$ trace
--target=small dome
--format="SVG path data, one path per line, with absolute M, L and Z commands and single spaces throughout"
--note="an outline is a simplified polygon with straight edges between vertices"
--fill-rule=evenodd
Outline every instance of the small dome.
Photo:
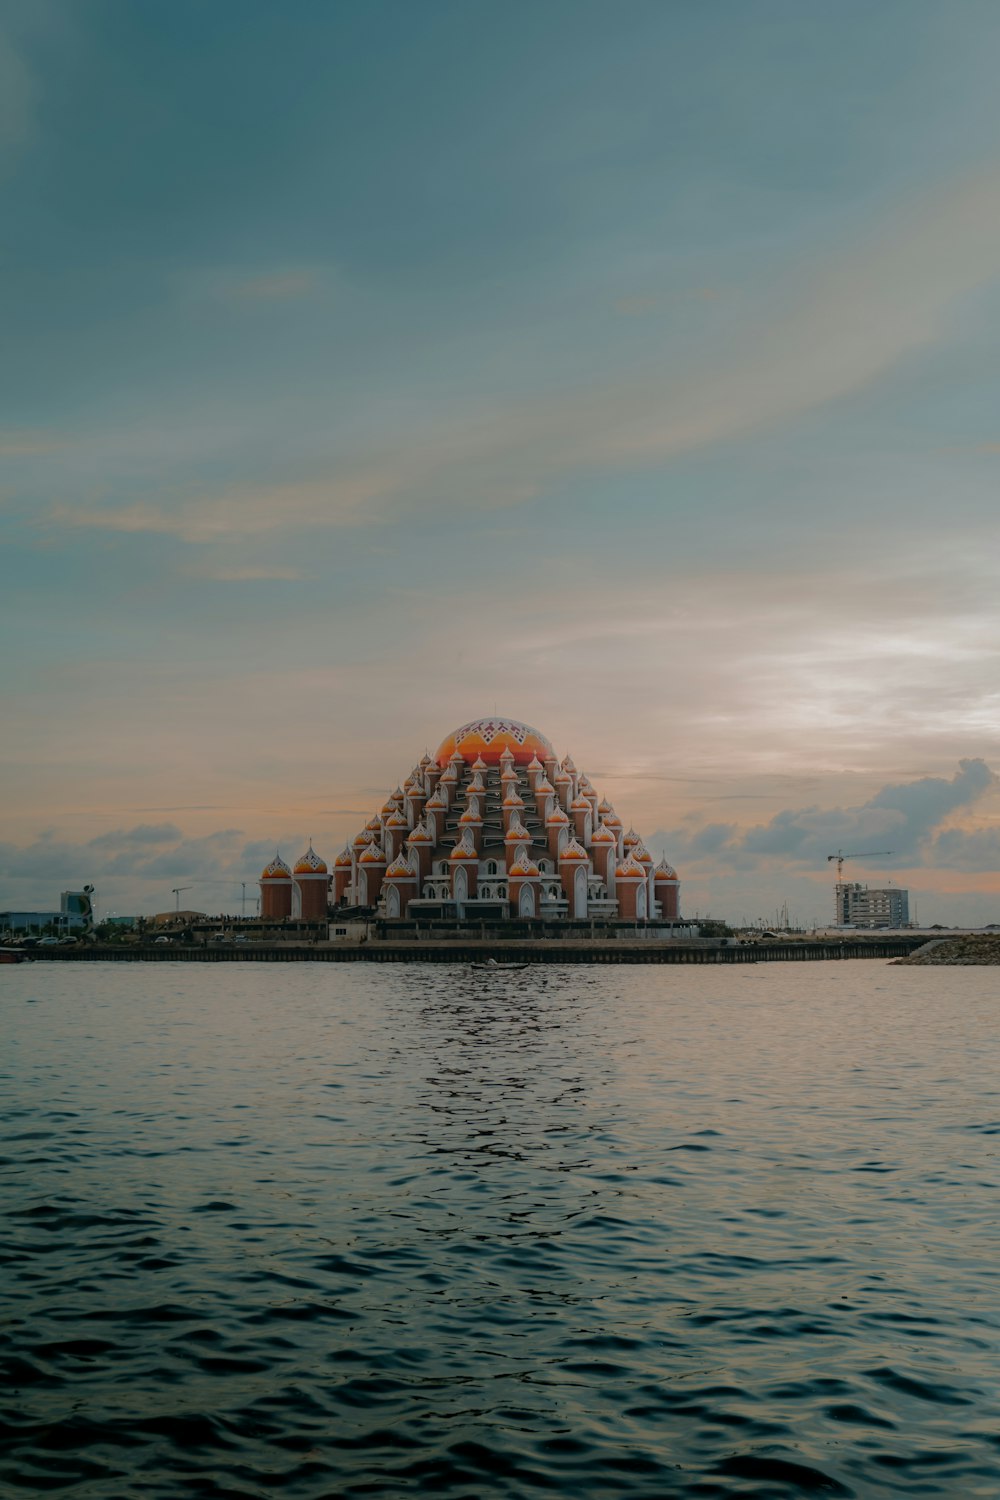
M 654 874 L 656 882 L 665 881 L 678 882 L 678 877 L 674 868 L 665 861 L 665 859 L 661 859 L 660 863 L 656 867 Z
M 414 872 L 400 853 L 388 867 L 385 873 L 385 880 L 391 880 L 415 879 Z
M 373 817 L 365 825 L 367 829 L 375 833 L 380 833 L 382 829 L 382 823 L 380 817 Z
M 502 806 L 506 808 L 522 808 L 526 805 L 513 784 L 509 786 L 503 799 Z
M 472 766 L 473 772 L 482 772 L 488 770 L 486 762 L 478 755 Z
M 426 843 L 433 844 L 436 842 L 434 834 L 428 829 L 424 823 L 419 823 L 411 832 L 408 837 L 407 843 Z
M 349 849 L 345 847 L 336 857 L 334 863 L 335 868 L 350 868 L 352 864 L 352 857 Z
M 516 813 L 504 838 L 506 842 L 527 842 L 529 845 L 532 841 L 532 835 L 521 823 Z
M 295 875 L 320 874 L 328 874 L 328 868 L 326 864 L 315 852 L 310 844 L 308 850 L 295 865 L 294 870 Z
M 448 811 L 448 801 L 438 793 L 436 792 L 430 797 L 425 806 L 425 810 L 430 811 L 438 810 L 443 811 Z
M 518 850 L 517 854 L 511 865 L 509 874 L 525 877 L 537 877 L 539 873 L 539 867 L 531 858 L 528 845 L 522 844 Z
M 553 780 L 554 786 L 567 785 L 571 783 L 572 777 L 566 769 L 561 769 L 555 773 Z
M 407 818 L 397 811 L 393 811 L 386 820 L 385 827 L 393 829 L 402 828 L 404 829 L 408 827 Z
M 588 860 L 588 856 L 586 850 L 574 839 L 570 839 L 558 857 L 560 862 L 574 860 Z
M 535 790 L 535 795 L 554 795 L 554 788 L 548 778 L 543 776 L 536 785 Z
M 645 866 L 649 866 L 653 865 L 653 860 L 650 853 L 640 841 L 632 850 L 632 856 L 636 861 L 641 863 Z
M 292 872 L 289 866 L 276 854 L 274 858 L 265 868 L 260 876 L 260 880 L 287 880 L 291 879 Z
M 592 834 L 592 843 L 609 844 L 617 845 L 617 840 L 613 831 L 605 824 L 601 824 Z
M 568 825 L 570 820 L 567 814 L 560 806 L 556 805 L 546 818 L 546 827 Z
M 591 811 L 591 805 L 589 799 L 581 795 L 579 795 L 571 801 L 571 810 Z
M 359 833 L 352 842 L 356 850 L 362 847 L 375 841 L 375 834 L 366 828 Z
M 479 812 L 478 805 L 473 798 L 473 803 L 462 813 L 459 819 L 460 825 L 482 824 L 483 820 L 482 814 Z
M 462 838 L 456 843 L 451 852 L 450 861 L 473 860 L 478 860 L 478 853 L 466 834 L 463 833 Z
M 372 844 L 365 849 L 360 856 L 359 861 L 360 864 L 368 864 L 384 862 L 385 858 L 385 854 L 379 845 Z
M 627 858 L 616 868 L 616 879 L 631 879 L 636 878 L 646 880 L 646 873 L 642 865 L 635 860 L 629 852 Z

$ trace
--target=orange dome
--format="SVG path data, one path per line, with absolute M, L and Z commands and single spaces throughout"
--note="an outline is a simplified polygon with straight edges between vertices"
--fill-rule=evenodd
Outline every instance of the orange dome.
M 385 872 L 385 880 L 412 880 L 416 878 L 413 871 L 403 856 L 399 854 Z
M 560 862 L 568 860 L 587 860 L 588 856 L 586 851 L 575 839 L 571 839 L 566 845 L 559 856 Z
M 617 840 L 612 830 L 605 824 L 601 824 L 594 832 L 592 836 L 592 843 L 605 843 L 616 844 Z
M 674 882 L 678 882 L 678 876 L 674 868 L 667 863 L 664 858 L 656 867 L 654 877 L 656 882 L 667 881 Z
M 335 867 L 340 868 L 349 868 L 352 864 L 352 858 L 349 851 L 346 847 L 335 859 Z
M 322 874 L 328 873 L 327 865 L 315 852 L 310 845 L 308 850 L 295 865 L 293 872 L 297 875 Z
M 508 830 L 504 837 L 505 842 L 521 841 L 525 841 L 530 844 L 532 841 L 532 836 L 528 829 L 521 824 L 517 813 L 515 813 Z
M 292 874 L 290 867 L 277 854 L 274 858 L 265 868 L 261 875 L 260 880 L 290 879 Z
M 554 758 L 554 751 L 548 739 L 537 730 L 516 720 L 499 717 L 473 720 L 461 726 L 443 740 L 435 756 L 436 763 L 443 768 L 457 752 L 470 765 L 480 759 L 486 765 L 497 766 L 504 751 L 508 751 L 513 755 L 515 764 L 527 766 L 535 758 Z
M 450 852 L 450 861 L 465 860 L 478 860 L 479 856 L 474 846 L 468 840 L 467 834 L 463 833 L 462 837 Z
M 359 863 L 373 863 L 384 862 L 385 856 L 379 845 L 375 844 L 370 844 L 363 852 L 360 856 Z
M 537 877 L 540 873 L 538 865 L 531 859 L 527 845 L 522 843 L 508 873 L 517 876 Z

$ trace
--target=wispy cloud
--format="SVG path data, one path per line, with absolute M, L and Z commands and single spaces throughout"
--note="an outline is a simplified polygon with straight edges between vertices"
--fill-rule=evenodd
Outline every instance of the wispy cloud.
M 233 281 L 227 295 L 238 300 L 269 302 L 297 300 L 311 296 L 320 288 L 322 277 L 315 268 L 288 268 Z
M 300 568 L 275 564 L 251 565 L 244 566 L 234 565 L 203 566 L 190 570 L 193 576 L 220 582 L 295 581 L 303 581 L 310 576 Z
M 211 542 L 230 535 L 259 536 L 282 530 L 379 523 L 410 513 L 507 507 L 532 500 L 569 472 L 655 466 L 681 454 L 782 424 L 867 386 L 942 333 L 954 301 L 1000 273 L 993 246 L 1000 238 L 1000 170 L 994 168 L 918 201 L 902 204 L 868 235 L 841 253 L 787 277 L 754 311 L 733 320 L 726 344 L 680 370 L 672 366 L 664 349 L 662 367 L 634 378 L 541 395 L 522 402 L 455 403 L 443 418 L 414 430 L 399 426 L 376 447 L 345 453 L 306 480 L 261 487 L 243 483 L 168 504 L 143 500 L 124 506 L 61 508 L 59 525 L 174 535 L 188 543 Z M 311 285 L 311 273 L 282 271 L 233 283 L 246 298 L 299 294 Z
M 60 451 L 66 447 L 66 438 L 42 431 L 0 431 L 0 458 L 40 457 Z
M 220 267 L 190 269 L 177 276 L 174 284 L 178 295 L 185 300 L 238 304 L 292 303 L 316 297 L 328 289 L 336 279 L 336 272 L 329 266 L 292 264 L 260 267 L 256 269 Z

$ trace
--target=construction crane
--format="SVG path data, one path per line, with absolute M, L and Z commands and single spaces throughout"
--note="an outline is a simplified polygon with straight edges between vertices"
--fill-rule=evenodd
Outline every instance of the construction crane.
M 192 888 L 190 885 L 184 887 L 172 888 L 172 892 L 175 896 L 176 900 L 175 912 L 179 912 L 179 896 L 182 892 Z
M 850 859 L 882 857 L 891 855 L 895 851 L 874 851 L 844 854 L 841 850 L 834 854 L 828 854 L 827 861 L 837 861 L 837 885 L 842 884 L 842 869 L 844 861 Z

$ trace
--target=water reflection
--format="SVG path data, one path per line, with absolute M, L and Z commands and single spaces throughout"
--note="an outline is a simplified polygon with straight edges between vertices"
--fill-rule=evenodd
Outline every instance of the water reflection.
M 982 976 L 959 971 L 960 1001 L 940 996 L 936 972 L 851 964 L 728 973 L 551 969 L 493 974 L 446 967 L 256 970 L 44 966 L 5 975 L 4 1026 L 13 1058 L 2 1144 L 10 1207 L 0 1249 L 10 1290 L 1 1417 L 9 1455 L 2 1478 L 17 1491 L 267 1496 L 279 1485 L 292 1499 L 422 1492 L 512 1497 L 553 1489 L 591 1500 L 617 1495 L 991 1495 L 999 1489 L 994 1246 L 1000 1045 Z

